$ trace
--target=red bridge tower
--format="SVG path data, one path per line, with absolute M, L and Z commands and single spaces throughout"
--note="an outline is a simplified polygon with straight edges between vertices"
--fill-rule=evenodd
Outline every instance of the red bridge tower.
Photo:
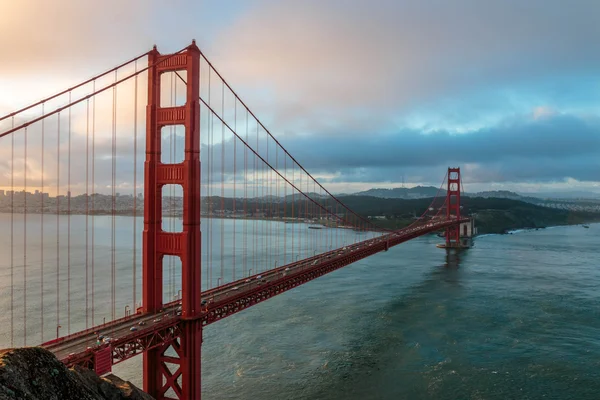
M 194 41 L 185 51 L 172 55 L 162 55 L 154 48 L 148 55 L 148 91 L 144 201 L 143 262 L 143 312 L 148 313 L 158 312 L 163 307 L 163 256 L 168 255 L 178 256 L 181 261 L 182 280 L 181 293 L 182 321 L 180 338 L 144 353 L 144 391 L 158 399 L 165 399 L 170 388 L 181 399 L 201 399 L 201 360 L 202 326 L 198 318 L 201 310 L 201 242 L 200 219 L 200 121 L 199 96 L 200 52 Z M 162 228 L 162 187 L 168 184 L 177 184 L 183 188 L 183 231 L 178 233 L 165 232 Z M 161 73 L 185 70 L 187 77 L 186 105 L 174 107 L 160 107 Z M 162 164 L 161 159 L 161 131 L 164 126 L 183 125 L 185 129 L 184 161 L 176 164 Z M 177 369 L 169 368 L 168 363 Z
M 461 177 L 460 172 L 460 168 L 448 168 L 447 183 L 446 208 L 446 217 L 449 219 L 460 219 L 460 213 L 461 209 L 460 202 Z M 460 236 L 460 223 L 454 226 L 446 229 L 446 248 L 455 247 L 461 247 Z

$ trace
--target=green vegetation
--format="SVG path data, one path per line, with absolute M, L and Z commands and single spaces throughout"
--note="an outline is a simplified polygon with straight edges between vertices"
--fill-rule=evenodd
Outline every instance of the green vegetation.
M 462 211 L 463 215 L 474 215 L 479 234 L 490 233 L 504 233 L 510 230 L 526 228 L 543 228 L 549 226 L 577 224 L 600 221 L 600 213 L 585 211 L 571 211 L 560 209 L 549 208 L 517 200 L 502 198 L 461 197 Z M 432 202 L 432 198 L 411 199 L 383 198 L 368 196 L 349 195 L 338 198 L 355 212 L 364 217 L 371 217 L 374 223 L 382 228 L 398 229 L 408 225 L 425 212 Z M 324 211 L 305 198 L 292 201 L 291 197 L 284 203 L 278 197 L 269 199 L 236 200 L 235 216 L 239 218 L 289 218 L 301 220 L 310 219 L 319 219 L 325 216 Z M 212 197 L 203 199 L 202 210 L 210 215 L 230 217 L 234 215 L 233 199 L 229 198 Z M 327 209 L 339 214 L 344 213 L 344 209 L 331 200 L 315 199 Z M 436 206 L 440 207 L 445 199 L 441 198 L 436 201 Z M 247 210 L 241 215 L 242 210 Z
M 600 213 L 561 210 L 548 208 L 516 200 L 498 198 L 464 197 L 460 200 L 463 207 L 462 213 L 474 215 L 479 233 L 504 233 L 510 230 L 526 228 L 541 228 L 549 226 L 576 224 L 600 221 Z M 345 196 L 340 199 L 351 208 L 362 215 L 373 216 L 385 216 L 386 219 L 373 221 L 378 225 L 387 228 L 400 228 L 411 223 L 415 215 L 420 216 L 431 203 L 432 199 L 420 199 L 410 200 L 377 198 L 364 196 Z

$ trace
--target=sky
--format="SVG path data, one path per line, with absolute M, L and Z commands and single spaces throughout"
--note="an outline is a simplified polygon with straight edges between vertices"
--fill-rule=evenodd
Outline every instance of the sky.
M 150 49 L 155 43 L 163 54 L 179 50 L 194 40 L 276 138 L 332 192 L 353 192 L 375 187 L 399 187 L 402 181 L 407 185 L 439 185 L 448 166 L 461 166 L 466 191 L 513 190 L 521 193 L 578 190 L 600 192 L 600 51 L 600 3 L 596 0 L 500 0 L 422 0 L 236 1 L 86 1 L 0 0 L 0 116 L 79 82 Z

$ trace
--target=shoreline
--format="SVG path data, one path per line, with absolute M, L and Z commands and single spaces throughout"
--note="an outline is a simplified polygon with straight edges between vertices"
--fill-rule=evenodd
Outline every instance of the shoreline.
M 262 217 L 240 216 L 233 217 L 229 216 L 215 216 L 201 215 L 201 219 L 245 220 L 256 221 L 262 221 L 279 222 L 287 224 L 292 224 L 321 225 L 323 229 L 355 229 L 354 227 L 341 225 L 337 226 L 330 226 L 332 221 L 307 221 L 304 219 L 292 219 L 291 217 L 283 218 L 270 218 Z M 87 214 L 84 212 L 63 212 L 59 213 L 53 212 L 29 212 L 25 213 L 17 211 L 13 212 L 0 211 L 0 215 L 17 215 L 21 216 L 27 214 L 27 215 L 48 216 L 89 216 L 93 217 L 100 216 L 113 216 L 111 212 L 104 211 L 91 214 Z M 119 213 L 117 211 L 114 216 L 119 217 L 144 218 L 143 210 L 139 214 L 128 211 Z M 164 215 L 162 219 L 170 218 L 181 219 L 181 215 L 179 213 L 174 215 Z
M 332 221 L 306 221 L 305 219 L 277 218 L 256 217 L 246 216 L 214 216 L 202 215 L 201 219 L 245 220 L 254 221 L 264 221 L 279 222 L 287 224 L 315 224 L 322 225 L 323 229 L 354 229 L 354 227 L 344 226 L 329 226 Z M 584 225 L 600 224 L 598 220 L 573 223 L 568 223 L 543 227 L 518 227 L 506 229 L 502 232 L 488 233 L 483 233 L 473 236 L 473 239 L 478 237 L 494 235 L 510 235 L 520 233 L 560 227 Z M 25 213 L 21 210 L 13 212 L 5 211 L 0 211 L 0 214 L 21 216 L 25 214 L 31 215 L 68 216 L 113 216 L 113 212 L 104 210 L 100 211 L 96 210 L 93 214 L 87 214 L 83 211 L 59 212 L 61 213 L 51 212 L 45 212 L 33 211 Z M 142 209 L 139 214 L 132 211 L 117 211 L 114 216 L 142 218 L 145 216 Z M 163 218 L 181 218 L 181 214 L 174 214 L 172 215 L 164 215 Z M 478 225 L 479 230 L 486 225 Z M 436 235 L 438 233 L 431 233 Z
M 479 234 L 473 237 L 473 239 L 480 237 L 491 236 L 503 236 L 517 234 L 521 233 L 525 233 L 542 230 L 547 230 L 557 228 L 573 227 L 578 226 L 583 227 L 583 225 L 600 225 L 600 222 L 590 222 L 567 224 L 557 225 L 553 225 L 545 227 L 535 228 L 526 228 L 528 227 L 514 229 L 501 233 L 487 233 Z

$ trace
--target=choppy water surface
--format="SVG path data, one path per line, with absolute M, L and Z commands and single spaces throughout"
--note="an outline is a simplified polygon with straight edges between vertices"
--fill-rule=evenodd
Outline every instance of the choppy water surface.
M 203 350 L 203 387 L 205 399 L 590 399 L 597 399 L 600 392 L 600 319 L 598 314 L 600 277 L 598 247 L 600 225 L 591 225 L 590 229 L 575 226 L 498 236 L 479 237 L 474 248 L 460 254 L 448 256 L 433 245 L 440 240 L 431 236 L 415 240 L 326 276 L 206 328 Z M 138 360 L 133 360 L 119 372 L 128 378 L 139 381 Z
M 591 225 L 589 230 L 577 226 L 516 233 L 512 235 L 478 237 L 474 249 L 450 255 L 434 246 L 442 239 L 432 236 L 417 239 L 342 269 L 208 327 L 204 332 L 203 359 L 203 399 L 541 399 L 598 399 L 600 391 L 600 321 L 599 314 L 600 258 L 598 251 L 600 225 Z M 141 386 L 141 358 L 137 357 L 117 366 L 115 373 Z M 32 342 L 39 341 L 34 321 L 27 329 Z M 52 335 L 54 316 L 49 316 L 46 325 Z M 7 270 L 5 265 L 1 285 L 7 284 Z M 5 312 L 0 319 L 5 328 L 9 315 Z M 9 298 L 4 287 L 1 301 L 6 303 Z M 73 329 L 86 321 L 72 321 Z M 5 346 L 8 339 L 6 331 L 1 338 Z

